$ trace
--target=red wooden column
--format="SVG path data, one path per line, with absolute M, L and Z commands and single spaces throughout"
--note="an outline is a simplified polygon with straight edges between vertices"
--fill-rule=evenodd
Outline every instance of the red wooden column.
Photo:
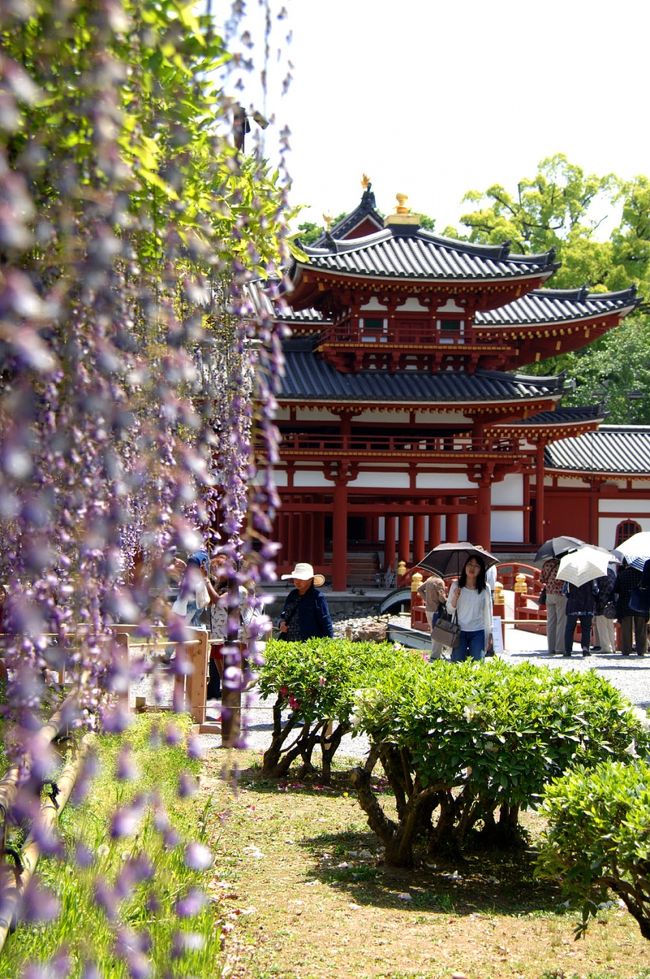
M 410 561 L 410 516 L 399 515 L 399 530 L 398 553 L 399 560 L 404 560 L 408 565 Z
M 599 539 L 599 526 L 598 528 L 600 483 L 593 478 L 589 483 L 589 526 L 590 530 L 588 539 L 597 543 Z
M 394 572 L 396 568 L 396 516 L 385 516 L 384 547 L 384 569 L 392 568 Z
M 446 518 L 446 540 L 449 542 L 458 542 L 458 532 L 459 516 L 457 512 L 447 513 Z M 450 502 L 457 503 L 457 498 L 452 498 Z
M 478 489 L 478 496 L 477 511 L 475 516 L 474 529 L 475 538 L 472 542 L 480 545 L 489 551 L 491 540 L 490 516 L 491 498 L 491 481 L 488 475 L 481 480 Z
M 279 561 L 283 564 L 289 564 L 291 557 L 289 553 L 289 527 L 291 523 L 286 513 L 279 513 L 277 518 L 278 524 L 278 539 L 282 545 Z
M 315 565 L 319 565 L 323 563 L 324 559 L 324 517 L 322 513 L 313 513 L 313 526 L 312 545 L 313 547 L 311 563 Z
M 334 505 L 333 520 L 332 578 L 332 586 L 335 591 L 345 591 L 347 587 L 348 553 L 348 479 L 347 475 L 336 476 L 333 498 Z
M 287 562 L 293 565 L 295 561 L 300 559 L 295 557 L 295 533 L 296 529 L 295 524 L 296 518 L 296 514 L 285 514 L 285 558 Z
M 442 521 L 441 514 L 437 513 L 429 514 L 429 550 L 441 543 L 441 523 Z
M 546 539 L 545 528 L 545 498 L 544 475 L 544 444 L 540 443 L 537 447 L 536 454 L 536 493 L 535 498 L 536 502 L 535 523 L 535 541 L 538 547 Z
M 413 563 L 418 564 L 423 558 L 425 554 L 425 516 L 422 514 L 416 514 L 414 518 Z

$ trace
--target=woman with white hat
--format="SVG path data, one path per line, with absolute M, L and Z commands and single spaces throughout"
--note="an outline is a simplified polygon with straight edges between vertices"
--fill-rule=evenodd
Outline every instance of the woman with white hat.
M 326 600 L 318 589 L 324 584 L 324 576 L 315 573 L 312 564 L 301 562 L 296 564 L 291 573 L 282 575 L 282 580 L 293 579 L 294 587 L 289 593 L 280 614 L 279 624 L 280 640 L 296 641 L 320 637 L 333 637 L 333 624 Z

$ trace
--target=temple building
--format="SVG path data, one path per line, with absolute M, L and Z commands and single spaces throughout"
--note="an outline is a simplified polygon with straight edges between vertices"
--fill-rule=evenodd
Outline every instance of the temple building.
M 339 591 L 354 583 L 373 584 L 403 560 L 411 566 L 440 541 L 469 539 L 499 554 L 526 554 L 549 536 L 565 533 L 611 548 L 632 529 L 650 529 L 650 428 L 606 426 L 600 406 L 569 408 L 558 406 L 571 381 L 561 376 L 539 377 L 520 373 L 521 368 L 562 352 L 577 350 L 617 326 L 639 303 L 633 288 L 614 293 L 591 293 L 585 288 L 559 291 L 545 286 L 557 267 L 553 252 L 517 256 L 505 245 L 480 245 L 444 238 L 424 229 L 399 194 L 396 212 L 384 220 L 377 211 L 371 186 L 367 183 L 359 206 L 302 253 L 289 270 L 291 288 L 277 317 L 290 327 L 291 337 L 284 342 L 285 368 L 276 419 L 283 437 L 275 476 L 281 501 L 276 530 L 280 572 L 290 570 L 296 560 L 310 561 Z

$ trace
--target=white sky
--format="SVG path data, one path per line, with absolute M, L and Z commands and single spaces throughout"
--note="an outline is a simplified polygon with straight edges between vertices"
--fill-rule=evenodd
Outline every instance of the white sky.
M 278 101 L 271 91 L 266 109 L 275 113 L 274 126 L 288 125 L 292 133 L 288 166 L 293 182 L 291 202 L 310 205 L 300 219 L 322 223 L 322 214 L 353 210 L 360 200 L 362 173 L 370 176 L 380 211 L 393 212 L 396 192 L 408 193 L 411 208 L 435 218 L 438 232 L 448 224 L 458 225 L 464 192 L 498 182 L 514 193 L 518 179 L 533 176 L 541 159 L 561 151 L 587 172 L 603 175 L 611 171 L 624 178 L 650 172 L 648 115 L 650 11 L 648 0 L 450 0 L 285 0 L 294 37 L 287 53 L 294 66 L 290 93 Z M 267 129 L 265 146 L 270 153 L 272 139 Z

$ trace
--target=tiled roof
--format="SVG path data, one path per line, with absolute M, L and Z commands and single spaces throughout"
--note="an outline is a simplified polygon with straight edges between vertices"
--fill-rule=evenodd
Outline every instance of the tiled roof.
M 561 407 L 553 411 L 542 412 L 516 423 L 526 425 L 570 424 L 600 420 L 603 418 L 603 411 L 601 406 L 597 405 L 588 405 L 590 406 Z
M 561 394 L 562 381 L 556 378 L 527 377 L 496 371 L 477 371 L 472 375 L 454 371 L 431 373 L 415 371 L 361 371 L 355 374 L 338 372 L 329 363 L 309 349 L 309 342 L 292 341 L 285 349 L 285 371 L 279 395 L 279 400 L 323 401 L 328 400 L 381 403 L 385 402 L 426 403 L 522 401 Z
M 288 306 L 286 310 L 279 318 L 284 322 L 314 323 L 325 326 L 330 320 L 326 319 L 318 310 L 311 308 L 295 311 Z
M 551 323 L 568 321 L 612 313 L 638 304 L 635 287 L 613 293 L 589 293 L 586 288 L 567 290 L 538 289 L 494 310 L 476 313 L 475 321 L 478 326 Z
M 334 271 L 342 274 L 374 278 L 448 281 L 467 280 L 499 280 L 552 274 L 556 267 L 553 251 L 530 256 L 510 255 L 507 245 L 480 245 L 443 238 L 421 228 L 410 225 L 392 225 L 374 234 L 360 239 L 336 240 L 328 235 L 324 246 L 303 249 L 308 256 L 308 262 L 296 262 L 292 273 L 294 277 L 303 268 Z
M 558 441 L 546 447 L 544 459 L 547 468 L 574 472 L 579 471 L 630 474 L 650 474 L 650 426 L 601 426 L 598 431 L 584 433 L 579 436 Z

